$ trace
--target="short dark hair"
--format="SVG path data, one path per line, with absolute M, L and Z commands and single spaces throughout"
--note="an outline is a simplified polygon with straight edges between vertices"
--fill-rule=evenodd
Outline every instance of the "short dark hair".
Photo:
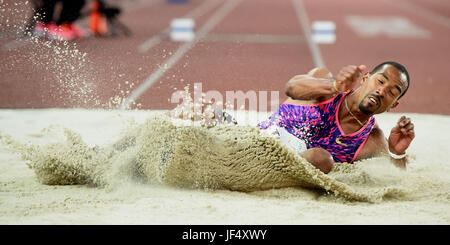
M 407 79 L 407 84 L 406 88 L 403 92 L 399 97 L 398 99 L 399 99 L 405 94 L 409 87 L 410 81 L 409 73 L 408 72 L 406 68 L 402 65 L 396 62 L 392 61 L 386 61 L 376 66 L 370 73 L 371 75 L 375 73 L 375 72 L 379 70 L 385 65 L 391 65 L 398 69 L 401 73 L 405 74 Z

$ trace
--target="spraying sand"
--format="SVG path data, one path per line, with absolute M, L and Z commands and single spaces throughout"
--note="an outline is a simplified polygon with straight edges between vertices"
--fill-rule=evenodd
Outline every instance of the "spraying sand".
M 65 110 L 48 109 L 44 110 L 0 110 L 0 224 L 450 224 L 450 165 L 448 161 L 448 136 L 450 117 L 410 114 L 416 126 L 417 136 L 409 150 L 411 163 L 406 171 L 397 170 L 386 158 L 376 158 L 358 162 L 352 165 L 339 164 L 326 176 L 304 160 L 254 128 L 257 121 L 245 121 L 249 118 L 264 120 L 268 115 L 264 113 L 236 113 L 240 126 L 232 127 L 222 126 L 208 129 L 195 124 L 165 117 L 166 112 L 144 111 L 103 111 L 69 109 Z M 55 82 L 49 85 L 60 92 L 51 95 L 61 99 L 63 104 L 112 108 L 122 103 L 122 98 L 133 85 L 125 82 L 120 95 L 102 103 L 97 94 L 95 71 L 86 54 L 70 43 L 40 39 L 28 34 L 23 40 L 23 28 L 28 21 L 27 12 L 29 1 L 19 4 L 1 4 L 0 25 L 6 35 L 18 39 L 11 44 L 31 43 L 34 49 L 25 56 L 10 55 L 5 61 L 7 72 L 21 60 L 29 59 L 34 68 L 53 71 L 43 78 Z M 385 114 L 377 117 L 384 131 L 388 132 L 398 118 L 399 114 Z
M 352 165 L 338 164 L 330 174 L 325 175 L 269 137 L 263 135 L 248 122 L 242 121 L 238 127 L 221 126 L 208 129 L 185 121 L 170 119 L 164 116 L 165 112 L 138 111 L 130 112 L 73 110 L 4 110 L 0 112 L 0 126 L 3 144 L 0 154 L 0 192 L 2 196 L 0 223 L 5 224 L 450 224 L 450 183 L 449 164 L 446 160 L 445 146 L 449 140 L 441 133 L 448 130 L 450 118 L 443 116 L 408 114 L 415 123 L 418 134 L 409 150 L 410 162 L 407 172 L 397 169 L 386 158 L 376 158 L 358 162 Z M 396 121 L 398 114 L 385 114 L 377 117 L 383 130 L 388 130 Z M 245 119 L 247 115 L 237 113 L 237 119 Z

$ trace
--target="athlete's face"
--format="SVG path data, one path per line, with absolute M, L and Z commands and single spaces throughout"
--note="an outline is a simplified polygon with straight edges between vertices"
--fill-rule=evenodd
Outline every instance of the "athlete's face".
M 360 99 L 359 108 L 362 112 L 368 115 L 379 114 L 397 106 L 399 97 L 407 87 L 407 80 L 406 75 L 402 73 L 396 68 L 390 65 L 384 65 L 381 69 L 377 70 L 373 74 L 367 73 L 363 76 L 361 90 L 362 88 L 362 98 Z

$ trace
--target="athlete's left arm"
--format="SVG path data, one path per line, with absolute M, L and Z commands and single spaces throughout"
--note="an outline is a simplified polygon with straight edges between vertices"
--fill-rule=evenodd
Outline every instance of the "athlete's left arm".
M 401 155 L 405 154 L 407 148 L 408 148 L 415 136 L 414 125 L 411 121 L 411 119 L 404 116 L 402 116 L 398 121 L 396 125 L 391 129 L 390 135 L 387 140 L 382 130 L 376 124 L 375 126 L 366 142 L 356 158 L 356 160 L 379 156 L 390 156 L 389 151 L 397 155 Z M 406 168 L 407 161 L 406 157 L 399 159 L 395 159 L 392 157 L 390 157 L 391 161 L 397 166 L 402 168 Z

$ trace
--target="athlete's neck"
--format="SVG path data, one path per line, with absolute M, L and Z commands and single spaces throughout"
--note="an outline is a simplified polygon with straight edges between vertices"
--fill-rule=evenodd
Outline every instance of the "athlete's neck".
M 343 102 L 344 105 L 340 107 L 341 116 L 343 120 L 350 122 L 354 122 L 354 124 L 356 124 L 360 127 L 364 126 L 371 116 L 366 114 L 359 109 L 359 103 L 357 94 L 353 91 L 346 95 Z

